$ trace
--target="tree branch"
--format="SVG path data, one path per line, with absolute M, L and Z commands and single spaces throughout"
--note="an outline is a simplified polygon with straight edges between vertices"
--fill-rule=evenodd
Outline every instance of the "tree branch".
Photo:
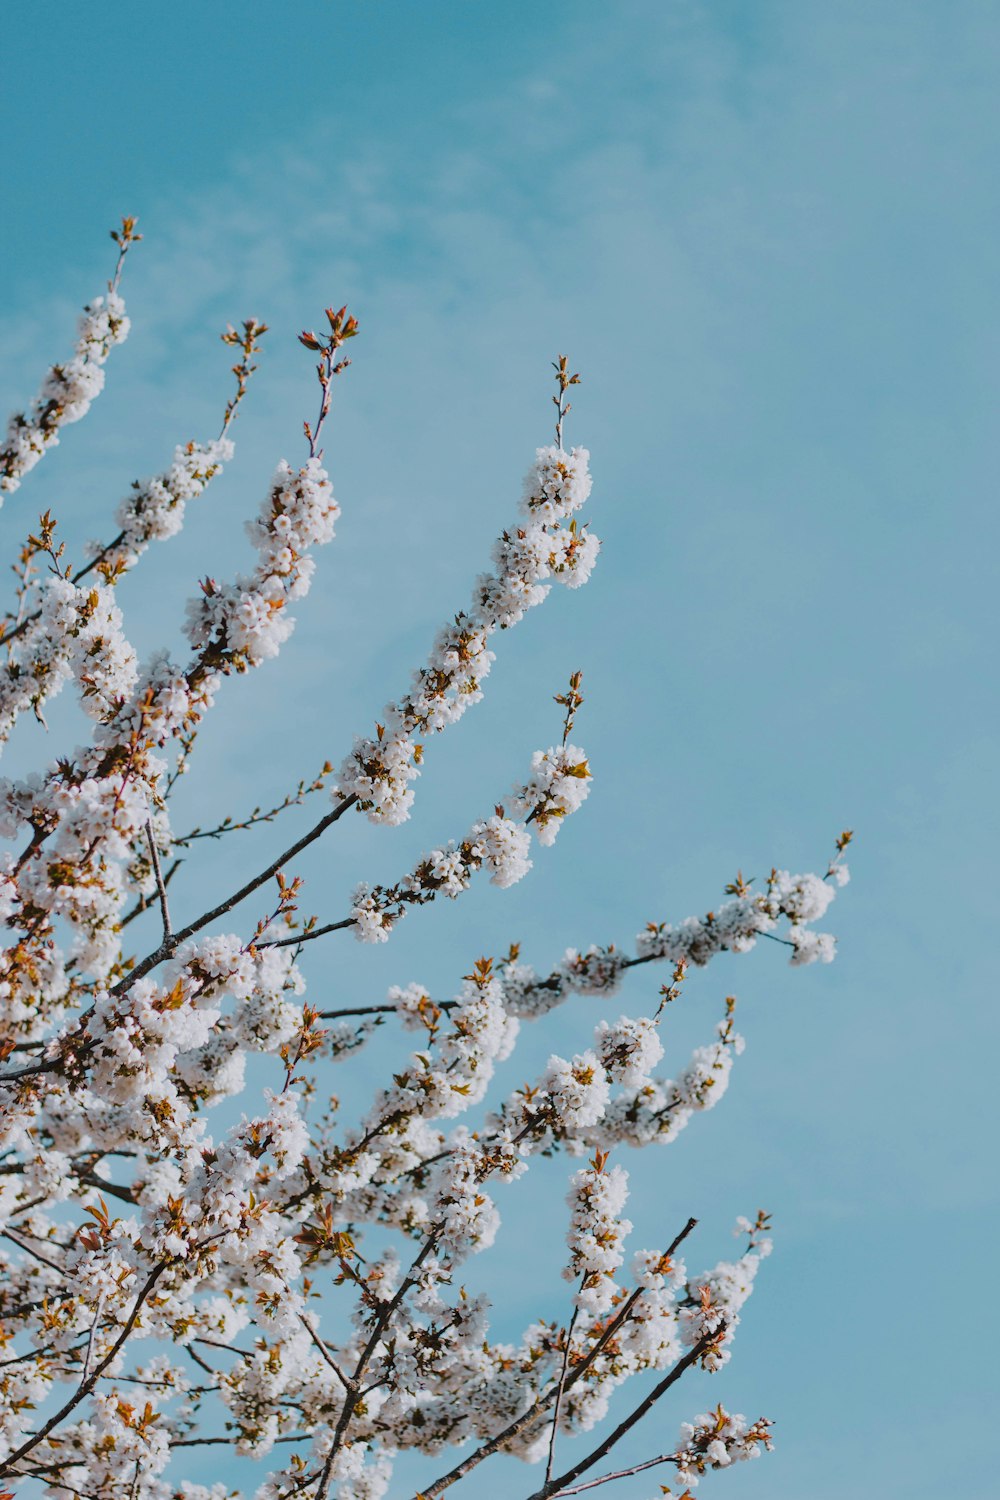
M 162 943 L 110 991 L 116 996 L 126 993 L 139 978 L 143 977 L 177 949 L 185 941 L 221 916 L 226 914 L 278 873 L 285 864 L 314 842 L 350 808 L 357 802 L 357 796 L 353 794 L 340 803 L 310 830 L 286 850 L 263 871 L 223 901 Z
M 525 1412 L 445 1475 L 418 1493 L 426 1500 L 435 1500 L 443 1491 L 462 1478 L 480 1463 L 497 1452 L 535 1422 L 555 1400 L 557 1387 L 553 1387 Z M 627 1319 L 644 1289 L 636 1287 L 604 1329 L 597 1341 L 564 1381 L 563 1393 L 580 1380 Z M 665 1252 L 665 1257 L 670 1257 L 697 1225 L 697 1220 L 690 1218 Z
M 419 1253 L 412 1263 L 406 1276 L 390 1300 L 382 1305 L 371 1334 L 360 1356 L 348 1386 L 344 1403 L 327 1457 L 317 1483 L 316 1500 L 326 1500 L 331 1480 L 333 1465 L 350 1423 L 360 1391 L 361 1377 L 396 1311 L 416 1279 L 416 1275 L 437 1244 L 442 1225 L 438 1224 L 432 1227 Z
M 530 1496 L 528 1500 L 549 1500 L 604 1457 L 652 1407 L 712 1345 L 718 1342 L 727 1330 L 723 1322 L 718 1329 L 705 1335 L 675 1364 L 671 1370 L 618 1426 L 584 1458 L 555 1480 L 550 1480 Z
M 355 918 L 346 918 L 320 927 L 305 931 L 297 935 L 282 939 L 260 943 L 258 947 L 279 948 L 300 945 L 338 930 L 342 930 L 355 926 Z

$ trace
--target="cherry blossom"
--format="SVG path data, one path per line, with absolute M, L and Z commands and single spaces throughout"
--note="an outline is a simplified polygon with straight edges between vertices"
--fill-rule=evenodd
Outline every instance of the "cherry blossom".
M 556 442 L 537 447 L 516 506 L 465 609 L 447 618 L 409 685 L 375 725 L 276 803 L 178 834 L 171 797 L 179 776 L 197 771 L 198 731 L 236 684 L 280 664 L 340 512 L 322 439 L 358 321 L 330 306 L 321 330 L 298 335 L 315 360 L 321 403 L 298 457 L 277 462 L 247 529 L 251 562 L 192 584 L 184 648 L 139 659 L 115 588 L 183 523 L 233 453 L 232 432 L 265 327 L 252 319 L 222 336 L 239 357 L 219 436 L 179 443 L 165 469 L 133 484 L 113 514 L 111 539 L 72 560 L 48 511 L 20 549 L 0 675 L 0 744 L 30 734 L 59 690 L 78 703 L 80 743 L 47 747 L 32 774 L 0 778 L 0 1230 L 0 1481 L 21 1500 L 120 1495 L 126 1500 L 232 1500 L 230 1482 L 205 1482 L 202 1449 L 252 1461 L 250 1500 L 379 1500 L 403 1452 L 425 1465 L 419 1494 L 432 1500 L 500 1453 L 544 1466 L 540 1500 L 669 1463 L 685 1485 L 771 1448 L 770 1425 L 717 1409 L 684 1425 L 677 1448 L 621 1473 L 591 1475 L 614 1445 L 688 1370 L 721 1371 L 771 1243 L 768 1215 L 738 1221 L 743 1253 L 692 1274 L 693 1218 L 632 1245 L 625 1148 L 665 1147 L 724 1097 L 741 1051 L 733 1001 L 687 1060 L 671 1053 L 667 1026 L 695 971 L 724 954 L 783 944 L 796 967 L 834 958 L 834 938 L 816 928 L 847 881 L 845 833 L 822 875 L 773 869 L 759 885 L 739 875 L 706 915 L 645 924 L 632 945 L 589 933 L 537 971 L 514 944 L 502 955 L 462 956 L 444 998 L 415 980 L 341 1006 L 309 989 L 312 943 L 351 933 L 365 945 L 387 942 L 400 920 L 468 892 L 475 878 L 504 892 L 556 856 L 539 855 L 587 800 L 595 772 L 574 737 L 584 694 L 579 670 L 561 694 L 562 737 L 509 767 L 505 793 L 466 829 L 446 829 L 381 883 L 349 881 L 324 915 L 307 915 L 298 856 L 354 811 L 387 828 L 408 819 L 428 745 L 481 699 L 499 640 L 560 583 L 575 591 L 589 579 L 600 545 L 580 515 L 592 491 L 588 450 L 563 445 L 569 390 L 580 382 L 563 356 L 556 363 Z M 0 458 L 0 489 L 13 490 L 100 392 L 110 351 L 129 331 L 118 285 L 136 221 L 123 220 L 109 291 L 86 310 L 74 357 L 51 370 L 33 407 L 12 419 Z M 559 1183 L 552 1223 L 566 1284 L 533 1285 L 530 1321 L 499 1338 L 489 1293 L 491 1255 L 504 1249 L 506 1207 L 524 1176 Z M 182 927 L 172 909 L 189 911 L 198 838 L 239 838 L 324 790 L 324 814 L 287 847 L 275 835 L 261 867 L 244 863 Z M 365 1106 L 353 1115 L 338 1100 L 335 1068 L 364 1048 Z M 544 1018 L 546 1063 L 511 1072 L 523 1027 Z M 594 1445 L 559 1473 L 562 1438 L 592 1432 Z

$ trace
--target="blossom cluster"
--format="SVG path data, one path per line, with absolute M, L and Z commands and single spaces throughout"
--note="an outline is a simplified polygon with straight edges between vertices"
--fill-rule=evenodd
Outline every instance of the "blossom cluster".
M 595 1314 L 606 1312 L 613 1302 L 615 1290 L 613 1276 L 624 1261 L 623 1242 L 632 1229 L 632 1223 L 621 1215 L 628 1195 L 628 1173 L 617 1164 L 608 1170 L 602 1158 L 596 1158 L 593 1165 L 576 1173 L 571 1179 L 568 1200 L 571 1211 L 571 1224 L 567 1238 L 570 1251 L 569 1263 L 562 1273 L 567 1280 L 583 1279 L 575 1300 L 576 1306 Z
M 402 880 L 389 886 L 361 884 L 354 891 L 351 918 L 357 940 L 368 943 L 385 941 L 408 906 L 425 904 L 440 895 L 453 900 L 469 888 L 473 874 L 482 869 L 489 870 L 491 884 L 505 889 L 520 881 L 533 867 L 528 854 L 533 826 L 541 844 L 552 844 L 561 819 L 577 809 L 586 797 L 592 772 L 583 751 L 574 746 L 564 747 L 573 766 L 569 772 L 535 776 L 530 784 L 516 789 L 513 807 L 521 822 L 507 816 L 500 805 L 488 819 L 477 821 L 462 842 L 451 841 L 425 855 Z M 534 763 L 553 764 L 558 752 L 535 752 Z M 573 788 L 572 795 L 558 792 L 564 781 Z
M 684 1069 L 674 1081 L 646 1076 L 620 1089 L 598 1123 L 583 1137 L 585 1143 L 606 1150 L 621 1143 L 638 1148 L 656 1142 L 667 1144 L 674 1140 L 696 1114 L 714 1107 L 726 1093 L 734 1060 L 744 1049 L 744 1038 L 733 1029 L 731 1004 L 726 1017 L 717 1027 L 717 1039 L 709 1044 L 696 1048 Z M 599 1031 L 598 1044 L 608 1035 Z
M 231 668 L 241 671 L 274 657 L 295 626 L 285 606 L 307 595 L 316 565 L 309 554 L 314 547 L 331 541 L 339 511 L 327 474 L 318 458 L 313 457 L 298 471 L 282 461 L 273 479 L 270 492 L 256 520 L 246 528 L 259 557 L 253 573 L 241 575 L 231 584 L 219 585 L 210 579 L 203 584 L 201 597 L 190 601 L 186 634 L 196 650 L 210 649 Z
M 651 924 L 637 941 L 637 956 L 706 965 L 718 952 L 749 952 L 755 945 L 759 935 L 771 935 L 782 917 L 789 922 L 784 939 L 793 949 L 790 962 L 796 966 L 816 961 L 831 962 L 836 951 L 833 936 L 812 931 L 809 924 L 821 919 L 835 896 L 835 887 L 845 885 L 850 877 L 847 865 L 840 862 L 831 867 L 830 880 L 812 874 L 792 875 L 783 870 L 772 870 L 764 890 L 752 895 L 747 889 L 702 918 L 690 917 L 675 926 Z
M 771 1251 L 771 1240 L 766 1239 L 754 1244 L 735 1262 L 722 1261 L 687 1284 L 687 1299 L 680 1316 L 680 1332 L 682 1340 L 688 1347 L 696 1347 L 707 1337 L 714 1339 L 703 1357 L 704 1368 L 714 1371 L 720 1369 L 731 1357 L 731 1346 L 741 1309 L 752 1293 L 756 1277 L 762 1261 Z
M 84 708 L 93 717 L 103 721 L 121 708 L 135 684 L 138 673 L 136 654 L 122 633 L 122 614 L 114 600 L 113 590 L 104 585 L 78 586 L 58 575 L 45 584 L 37 619 L 28 632 L 15 641 L 0 672 L 0 744 L 6 743 L 19 715 L 30 708 L 41 719 L 43 706 L 73 677 L 77 679 Z
M 534 822 L 539 842 L 546 846 L 554 843 L 563 819 L 579 809 L 589 793 L 591 774 L 586 756 L 577 746 L 564 744 L 544 751 L 536 751 L 532 759 L 532 773 L 529 781 L 515 791 L 514 807 Z
M 710 1470 L 728 1467 L 731 1463 L 757 1458 L 763 1451 L 771 1451 L 773 1444 L 770 1435 L 771 1422 L 762 1418 L 750 1424 L 742 1414 L 730 1414 L 720 1406 L 713 1411 L 696 1417 L 694 1422 L 681 1424 L 680 1445 L 671 1459 L 677 1466 L 678 1479 L 690 1486 L 697 1485 L 700 1477 Z
M 115 516 L 120 529 L 119 538 L 106 550 L 111 568 L 116 571 L 133 567 L 152 542 L 167 539 L 179 533 L 183 526 L 187 503 L 201 494 L 207 485 L 233 457 L 234 445 L 230 439 L 223 437 L 208 443 L 189 442 L 176 448 L 172 462 L 165 471 L 145 481 L 135 481 L 130 492 L 122 501 Z
M 124 342 L 131 328 L 123 299 L 116 290 L 109 287 L 107 294 L 97 297 L 83 310 L 73 357 L 63 363 L 52 366 L 30 411 L 12 414 L 0 453 L 0 494 L 18 489 L 25 474 L 35 467 L 48 449 L 57 445 L 61 428 L 82 419 L 104 387 L 104 365 L 113 347 Z
M 438 633 L 427 663 L 415 673 L 410 692 L 386 707 L 374 738 L 359 738 L 341 768 L 335 797 L 354 797 L 372 820 L 391 826 L 407 819 L 415 796 L 410 783 L 417 778 L 423 751 L 422 738 L 455 723 L 483 694 L 482 684 L 495 658 L 487 643 L 496 632 L 510 628 L 546 597 L 553 581 L 575 588 L 588 581 L 599 549 L 599 541 L 574 518 L 590 494 L 589 452 L 582 448 L 547 447 L 538 449 L 535 462 L 526 478 L 519 522 L 499 538 L 493 553 L 494 571 L 477 580 L 471 609 L 461 612 Z M 567 791 L 567 778 L 587 776 L 561 760 L 556 767 L 535 768 L 541 792 L 554 781 L 552 808 L 541 817 L 540 830 L 581 803 L 586 791 Z

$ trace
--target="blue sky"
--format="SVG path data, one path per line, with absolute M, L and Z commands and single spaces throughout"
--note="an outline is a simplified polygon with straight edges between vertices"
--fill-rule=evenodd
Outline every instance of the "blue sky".
M 928 1500 L 946 1483 L 973 1500 L 995 1493 L 987 1395 L 995 1373 L 992 1283 L 996 1238 L 994 909 L 998 716 L 989 657 L 995 619 L 1000 7 L 991 0 L 820 4 L 807 0 L 444 3 L 428 0 L 138 7 L 107 0 L 43 24 L 27 8 L 5 14 L 3 396 L 8 408 L 30 396 L 46 363 L 66 349 L 76 309 L 107 276 L 109 225 L 136 212 L 146 237 L 126 270 L 133 335 L 112 360 L 102 400 L 2 512 L 8 548 L 49 504 L 75 540 L 98 534 L 131 478 L 163 466 L 177 440 L 214 434 L 229 386 L 216 330 L 253 312 L 273 328 L 237 431 L 238 459 L 183 534 L 121 587 L 128 625 L 142 650 L 172 640 L 195 578 L 243 566 L 242 520 L 258 503 L 276 459 L 298 457 L 314 380 L 294 332 L 345 300 L 363 326 L 326 449 L 344 515 L 281 664 L 227 685 L 174 819 L 177 827 L 266 799 L 339 754 L 408 678 L 439 622 L 462 605 L 549 424 L 548 361 L 564 349 L 584 375 L 569 434 L 592 449 L 595 487 L 589 511 L 605 552 L 587 589 L 551 600 L 502 643 L 485 703 L 432 748 L 412 823 L 390 835 L 357 820 L 303 863 L 310 909 L 338 917 L 356 879 L 396 876 L 418 852 L 490 808 L 555 733 L 553 694 L 581 666 L 588 698 L 578 728 L 598 775 L 589 803 L 521 886 L 417 913 L 383 950 L 315 945 L 306 968 L 316 997 L 370 1000 L 413 978 L 448 994 L 473 959 L 517 940 L 541 969 L 572 944 L 630 940 L 642 924 L 707 910 L 735 871 L 821 867 L 841 827 L 857 830 L 852 882 L 830 911 L 841 953 L 832 968 L 789 971 L 775 947 L 696 974 L 665 1035 L 668 1068 L 706 1037 L 730 990 L 748 1043 L 725 1102 L 660 1155 L 630 1158 L 636 1245 L 668 1239 L 691 1212 L 703 1222 L 689 1259 L 701 1267 L 729 1251 L 732 1219 L 767 1205 L 778 1239 L 724 1374 L 676 1396 L 628 1450 L 637 1459 L 659 1450 L 705 1399 L 778 1420 L 776 1454 L 704 1484 L 736 1500 L 839 1500 L 845 1492 Z M 470 1286 L 490 1278 L 509 1305 L 510 1326 L 563 1312 L 559 1164 L 533 1173 L 494 1253 L 468 1268 Z M 278 846 L 269 830 L 211 850 L 176 900 L 192 910 L 217 878 Z M 516 1082 L 554 1047 L 582 1047 L 598 1015 L 583 1000 L 528 1036 Z M 536 1476 L 506 1460 L 476 1490 L 486 1500 L 529 1492 Z M 363 1098 L 380 1070 L 375 1046 L 333 1088 Z M 631 982 L 621 1008 L 652 1004 L 659 976 Z M 14 745 L 15 766 L 37 760 L 39 731 Z M 44 754 L 74 731 L 60 709 Z M 653 1487 L 637 1479 L 618 1493 L 643 1500 Z

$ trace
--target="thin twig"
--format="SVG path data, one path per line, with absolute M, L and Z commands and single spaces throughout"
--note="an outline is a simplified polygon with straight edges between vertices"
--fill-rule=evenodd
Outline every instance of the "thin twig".
M 151 906 L 151 898 L 141 894 L 136 903 L 122 918 L 119 925 L 122 929 L 127 926 L 146 911 Z M 173 861 L 163 878 L 163 884 L 166 889 L 184 861 L 179 858 Z
M 555 1393 L 545 1475 L 546 1482 L 550 1480 L 553 1465 L 558 1423 L 562 1397 L 566 1378 L 572 1338 L 579 1312 L 579 1306 L 575 1305 L 566 1333 L 560 1373 Z
M 325 1362 L 334 1372 L 344 1387 L 345 1391 L 352 1392 L 351 1381 L 341 1370 L 330 1354 L 326 1346 L 304 1316 L 300 1312 L 299 1320 Z
M 0 1232 L 4 1238 L 8 1239 L 24 1252 L 59 1274 L 62 1279 L 67 1280 L 65 1269 L 28 1245 L 23 1243 L 10 1229 L 6 1228 Z
M 161 868 L 160 860 L 151 820 L 147 820 L 145 828 L 159 900 L 163 925 L 163 937 L 165 941 L 171 937 L 172 929 L 166 887 Z
M 263 871 L 223 901 L 164 942 L 129 972 L 110 992 L 116 996 L 126 993 L 137 981 L 175 951 L 180 944 L 240 903 L 278 873 L 285 864 L 314 842 L 351 807 L 358 801 L 355 793 L 341 802 L 310 830 L 286 850 Z
M 379 1014 L 401 1014 L 399 1007 L 393 1004 L 378 1004 L 369 1006 L 345 1008 L 319 1012 L 318 1019 L 325 1020 Z M 463 1002 L 451 1000 L 447 1001 L 433 1002 L 436 1010 L 447 1013 L 456 1008 Z
M 94 1319 L 88 1337 L 82 1372 L 82 1380 L 86 1381 L 89 1374 L 91 1359 L 96 1332 L 102 1316 L 105 1298 L 103 1290 L 99 1296 Z
M 575 1495 L 594 1488 L 617 1479 L 632 1476 L 664 1463 L 676 1461 L 677 1454 L 664 1454 L 631 1467 L 606 1474 L 580 1485 L 559 1492 L 560 1498 Z
M 727 1329 L 724 1321 L 715 1332 L 707 1333 L 675 1364 L 671 1370 L 621 1423 L 587 1455 L 555 1480 L 550 1480 L 530 1496 L 528 1500 L 547 1500 L 558 1494 L 600 1460 L 628 1433 L 682 1375 L 705 1354 L 710 1347 L 721 1339 Z
M 771 941 L 778 943 L 782 945 L 794 948 L 796 945 L 792 942 L 773 933 L 765 931 L 761 931 L 758 935 L 766 938 Z
M 302 780 L 294 793 L 290 793 L 279 803 L 263 812 L 258 805 L 245 819 L 235 820 L 228 817 L 214 827 L 206 829 L 196 827 L 182 837 L 172 838 L 173 847 L 185 847 L 194 841 L 207 838 L 217 840 L 231 832 L 249 829 L 261 823 L 271 822 L 285 810 L 302 804 L 305 798 L 322 789 L 333 768 L 327 761 L 318 776 L 310 783 Z
M 219 1445 L 233 1445 L 240 1440 L 236 1433 L 231 1436 L 209 1436 L 173 1439 L 170 1444 L 171 1449 L 181 1447 Z M 276 1443 L 304 1442 L 309 1440 L 312 1434 L 308 1432 L 278 1436 L 272 1440 Z
M 300 945 L 335 931 L 347 929 L 355 925 L 355 918 L 346 918 L 287 938 L 265 942 L 257 945 L 262 948 L 278 948 Z
M 217 1376 L 219 1372 L 205 1360 L 192 1348 L 190 1344 L 183 1345 L 185 1351 L 194 1362 L 207 1373 Z

